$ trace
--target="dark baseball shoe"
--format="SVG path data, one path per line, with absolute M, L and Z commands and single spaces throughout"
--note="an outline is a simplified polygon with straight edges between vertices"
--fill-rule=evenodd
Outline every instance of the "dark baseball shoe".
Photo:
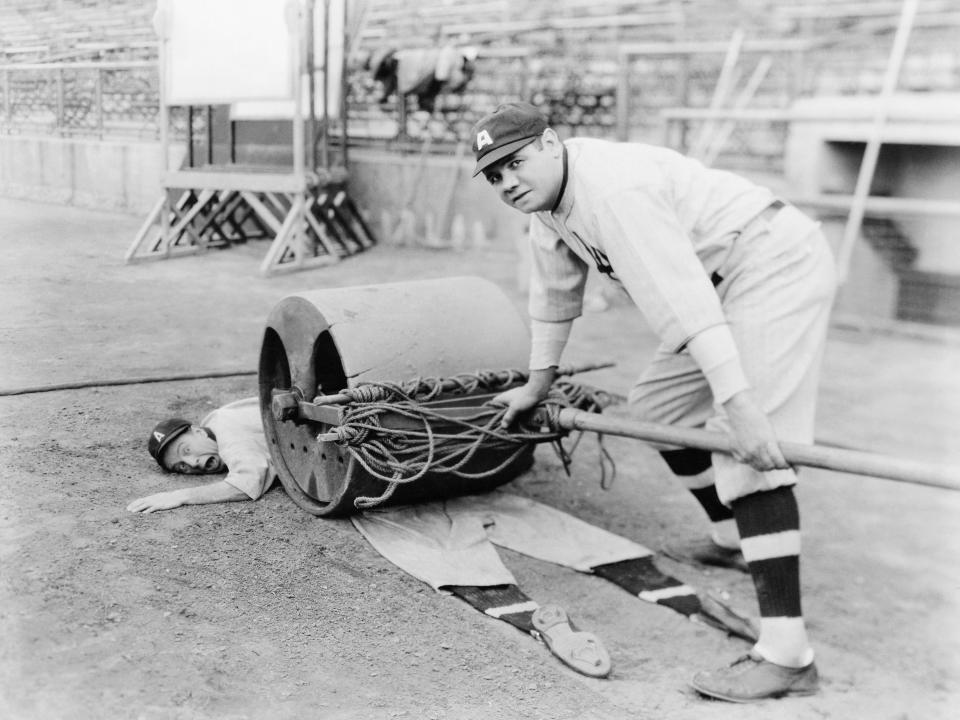
M 815 694 L 819 688 L 818 670 L 813 662 L 803 668 L 794 668 L 773 664 L 752 651 L 727 667 L 713 672 L 702 672 L 695 675 L 691 682 L 692 687 L 702 695 L 733 702 L 747 703 L 788 696 L 803 696 Z
M 745 573 L 749 573 L 748 565 L 739 549 L 731 549 L 720 546 L 708 538 L 699 538 L 699 539 L 663 544 L 662 551 L 665 556 L 682 563 L 695 565 L 720 567 L 737 570 Z

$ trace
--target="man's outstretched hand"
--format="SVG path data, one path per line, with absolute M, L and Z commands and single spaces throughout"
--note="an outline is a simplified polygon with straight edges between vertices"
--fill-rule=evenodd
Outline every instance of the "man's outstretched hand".
M 238 501 L 250 499 L 247 493 L 222 480 L 205 485 L 185 488 L 159 493 L 134 500 L 127 507 L 128 511 L 147 514 L 163 510 L 167 510 L 186 505 L 191 505 Z
M 178 490 L 158 493 L 148 496 L 136 499 L 129 504 L 126 509 L 129 511 L 145 514 L 149 514 L 157 511 L 173 509 L 185 504 L 185 500 L 181 492 Z

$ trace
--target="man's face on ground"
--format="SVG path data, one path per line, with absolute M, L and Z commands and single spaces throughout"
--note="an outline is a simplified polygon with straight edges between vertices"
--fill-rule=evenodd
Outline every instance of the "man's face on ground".
M 164 449 L 163 458 L 163 464 L 165 468 L 172 472 L 187 474 L 206 474 L 222 472 L 225 467 L 219 455 L 217 443 L 203 428 L 194 426 L 177 437 Z
M 483 174 L 505 204 L 526 213 L 550 210 L 555 204 L 562 180 L 562 146 L 554 133 L 549 129 L 538 139 L 528 144 L 502 160 L 484 169 Z

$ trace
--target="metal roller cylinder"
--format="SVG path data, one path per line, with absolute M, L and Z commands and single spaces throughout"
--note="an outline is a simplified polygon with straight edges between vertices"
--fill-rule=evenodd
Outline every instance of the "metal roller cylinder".
M 300 507 L 320 517 L 353 513 L 355 498 L 381 495 L 387 485 L 369 474 L 341 446 L 316 439 L 331 426 L 301 417 L 291 397 L 308 401 L 320 394 L 333 394 L 369 381 L 401 383 L 420 377 L 448 377 L 480 370 L 523 369 L 527 365 L 529 344 L 527 326 L 509 299 L 491 282 L 473 276 L 312 291 L 287 296 L 273 308 L 266 323 L 259 362 L 259 389 L 261 413 L 272 461 L 285 490 Z M 397 504 L 486 491 L 510 481 L 532 463 L 532 449 L 495 475 L 478 480 L 430 476 L 399 486 L 388 502 Z M 478 462 L 498 466 L 503 458 L 478 458 Z M 281 392 L 290 407 L 279 407 L 273 398 Z

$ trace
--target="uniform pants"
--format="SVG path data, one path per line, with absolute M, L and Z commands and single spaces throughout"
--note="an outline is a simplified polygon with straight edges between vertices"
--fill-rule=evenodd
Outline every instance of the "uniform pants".
M 354 525 L 381 555 L 411 575 L 429 584 L 436 590 L 449 585 L 482 587 L 517 583 L 511 572 L 504 566 L 494 545 L 586 573 L 594 566 L 653 555 L 647 548 L 533 500 L 496 490 L 488 493 L 401 507 L 367 511 L 351 518 Z
M 716 287 L 739 353 L 744 372 L 761 407 L 767 413 L 780 440 L 807 443 L 813 442 L 817 386 L 836 281 L 834 262 L 827 242 L 817 223 L 789 205 L 768 220 L 759 217 L 745 226 L 719 272 L 723 279 Z M 689 354 L 661 347 L 629 395 L 632 410 L 646 420 L 723 432 L 730 426 L 721 406 L 713 404 L 712 393 L 702 372 Z M 794 470 L 759 472 L 723 453 L 712 456 L 718 495 L 725 505 L 748 494 L 796 483 Z

